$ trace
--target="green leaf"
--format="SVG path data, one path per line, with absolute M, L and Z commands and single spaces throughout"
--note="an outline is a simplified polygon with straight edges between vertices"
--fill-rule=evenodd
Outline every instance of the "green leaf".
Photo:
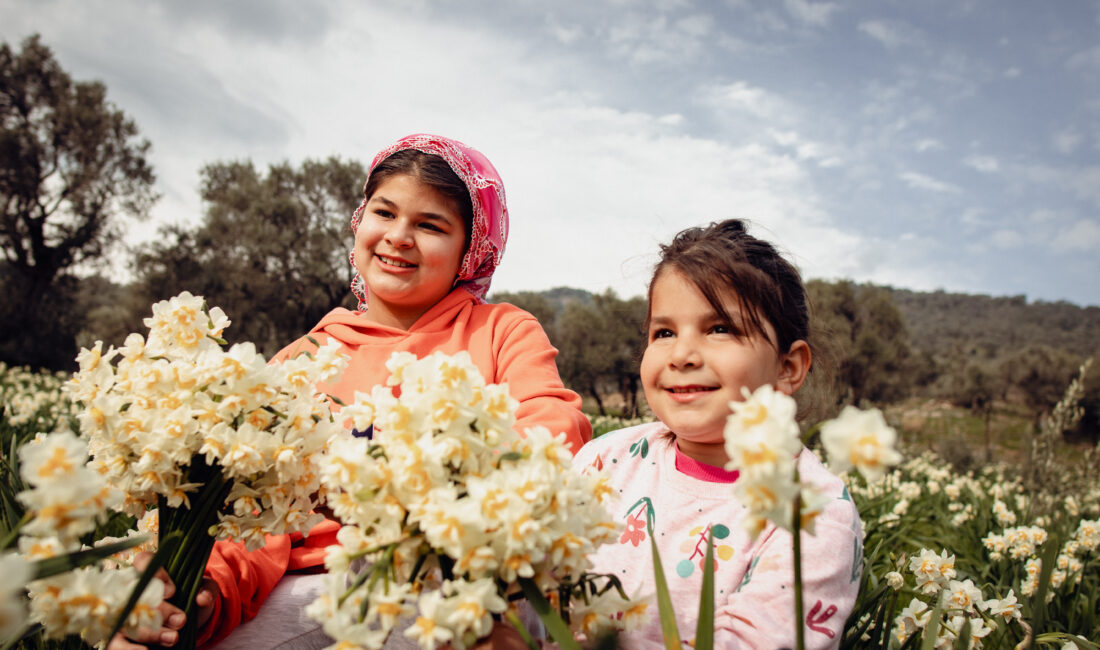
M 162 567 L 170 556 L 174 554 L 183 538 L 183 531 L 174 531 L 160 537 L 158 549 L 141 575 L 113 628 L 106 638 L 110 640 L 121 629 L 146 587 L 155 576 L 156 572 Z
M 513 609 L 508 609 L 505 613 L 505 618 L 508 622 L 517 632 L 521 637 L 529 649 L 533 650 L 539 650 L 539 644 L 533 639 L 523 623 Z
M 695 641 L 695 650 L 712 650 L 714 643 L 714 613 L 715 609 L 714 584 L 714 556 L 713 531 L 708 529 L 706 554 L 699 608 Z
M 581 650 L 581 646 L 575 640 L 569 627 L 553 608 L 533 580 L 526 578 L 519 578 L 519 583 L 526 597 L 542 621 L 551 637 L 563 650 Z
M 682 647 L 671 599 L 656 543 L 650 528 L 650 537 L 657 599 L 662 631 L 666 648 L 670 650 L 678 650 Z
M 925 627 L 923 633 L 921 646 L 921 650 L 934 650 L 936 645 L 945 605 L 945 599 L 941 597 L 933 610 L 928 623 Z
M 50 577 L 92 564 L 119 552 L 139 545 L 147 540 L 148 535 L 140 535 L 135 537 L 88 549 L 37 561 L 33 563 L 33 580 Z

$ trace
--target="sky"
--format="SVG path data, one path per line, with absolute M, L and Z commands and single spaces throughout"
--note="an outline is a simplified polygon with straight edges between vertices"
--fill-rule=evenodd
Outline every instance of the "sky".
M 452 136 L 486 153 L 504 178 L 511 218 L 510 239 L 492 291 L 542 290 L 562 285 L 629 296 L 644 294 L 660 245 L 687 227 L 733 217 L 749 219 L 753 233 L 778 245 L 808 278 L 847 279 L 908 288 L 1100 304 L 1100 0 L 850 0 L 554 0 L 330 0 L 165 1 L 117 0 L 0 0 L 0 39 L 14 46 L 37 32 L 74 79 L 104 81 L 110 100 L 132 117 L 149 142 L 160 196 L 149 223 L 132 226 L 130 242 L 149 241 L 164 224 L 198 225 L 203 214 L 198 171 L 205 163 L 249 158 L 258 165 L 335 156 L 367 163 L 380 148 L 411 132 Z

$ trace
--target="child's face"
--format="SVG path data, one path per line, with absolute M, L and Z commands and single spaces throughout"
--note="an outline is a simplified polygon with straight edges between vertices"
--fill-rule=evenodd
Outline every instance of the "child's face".
M 375 321 L 407 329 L 425 312 L 450 292 L 457 276 L 465 246 L 464 222 L 453 201 L 413 176 L 400 173 L 382 182 L 368 201 L 355 236 L 355 253 L 356 265 L 369 291 L 369 315 Z
M 695 285 L 677 270 L 668 266 L 656 279 L 651 295 L 648 343 L 641 364 L 641 378 L 647 400 L 654 413 L 675 434 L 681 452 L 709 464 L 725 463 L 723 428 L 730 411 L 729 402 L 743 400 L 742 387 L 754 390 L 764 384 L 770 384 L 789 395 L 792 389 L 783 379 L 785 369 L 783 360 L 771 343 L 759 335 L 736 336 Z M 723 305 L 736 322 L 740 319 L 735 296 L 729 296 Z M 764 321 L 768 337 L 774 341 L 775 335 L 771 325 Z

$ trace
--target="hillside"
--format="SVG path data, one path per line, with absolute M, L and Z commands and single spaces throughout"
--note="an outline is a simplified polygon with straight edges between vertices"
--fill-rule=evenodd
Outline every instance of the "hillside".
M 1008 353 L 1011 349 L 1039 345 L 1061 350 L 1080 358 L 1097 355 L 1100 350 L 1100 307 L 1082 307 L 1066 302 L 1029 302 L 1022 296 L 1001 297 L 947 293 L 942 291 L 925 292 L 888 288 L 906 324 L 911 345 L 940 359 L 957 351 L 970 352 L 975 351 L 987 357 Z

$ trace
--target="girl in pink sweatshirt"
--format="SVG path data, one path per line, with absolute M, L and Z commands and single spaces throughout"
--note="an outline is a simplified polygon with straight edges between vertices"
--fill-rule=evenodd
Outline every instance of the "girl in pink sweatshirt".
M 795 646 L 792 535 L 770 524 L 753 540 L 741 525 L 747 511 L 731 492 L 738 472 L 725 470 L 724 429 L 732 401 L 743 399 L 742 390 L 768 385 L 791 396 L 803 385 L 812 364 L 806 291 L 797 270 L 769 244 L 748 234 L 742 221 L 731 220 L 683 231 L 663 249 L 648 290 L 647 343 L 640 369 L 647 402 L 660 421 L 611 432 L 585 445 L 574 459 L 582 467 L 592 466 L 609 472 L 625 529 L 617 544 L 604 545 L 594 556 L 596 572 L 618 575 L 628 593 L 654 591 L 650 533 L 658 545 L 682 637 L 688 643 L 695 635 L 707 538 L 712 533 L 715 552 L 715 648 L 775 648 Z M 832 499 L 815 521 L 816 535 L 803 534 L 802 552 L 806 648 L 836 647 L 858 592 L 862 554 L 862 532 L 858 513 L 841 480 L 824 468 L 814 455 L 804 448 L 797 461 L 802 481 L 813 483 Z M 655 605 L 650 622 L 621 640 L 625 648 L 664 647 Z

